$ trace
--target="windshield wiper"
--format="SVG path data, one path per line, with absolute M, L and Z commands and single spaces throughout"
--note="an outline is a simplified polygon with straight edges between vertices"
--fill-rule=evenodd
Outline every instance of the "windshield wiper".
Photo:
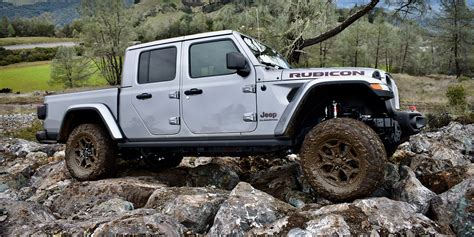
M 268 62 L 261 61 L 260 63 L 266 66 L 268 66 L 273 67 L 278 69 L 282 69 L 284 68 L 276 64 Z

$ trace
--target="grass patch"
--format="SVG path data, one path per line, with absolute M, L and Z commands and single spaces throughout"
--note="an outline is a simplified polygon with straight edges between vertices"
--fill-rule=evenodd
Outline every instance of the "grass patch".
M 467 104 L 471 107 L 474 103 L 474 80 L 466 80 L 459 82 L 455 76 L 440 75 L 418 76 L 412 76 L 404 74 L 395 74 L 393 75 L 398 87 L 400 95 L 401 109 L 404 110 L 408 109 L 407 105 L 416 105 L 419 111 L 423 113 L 436 112 L 438 106 L 444 105 L 448 103 L 448 99 L 446 93 L 449 87 L 455 85 L 462 85 L 465 90 Z
M 13 45 L 26 44 L 45 43 L 66 42 L 76 42 L 79 40 L 75 38 L 64 38 L 44 37 L 8 37 L 6 38 L 0 38 L 0 47 L 3 46 Z
M 48 84 L 51 69 L 50 60 L 45 62 L 37 62 L 16 64 L 0 67 L 0 88 L 11 88 L 15 92 L 25 93 L 35 91 L 60 91 L 64 90 L 63 86 L 59 84 L 52 85 Z M 105 80 L 96 72 L 89 80 L 86 86 L 90 87 L 99 86 L 103 86 L 107 84 Z
M 43 126 L 42 122 L 36 119 L 35 119 L 29 127 L 21 128 L 13 132 L 8 132 L 7 131 L 6 136 L 12 137 L 19 138 L 31 141 L 35 141 L 36 143 L 36 132 L 42 130 L 43 130 Z

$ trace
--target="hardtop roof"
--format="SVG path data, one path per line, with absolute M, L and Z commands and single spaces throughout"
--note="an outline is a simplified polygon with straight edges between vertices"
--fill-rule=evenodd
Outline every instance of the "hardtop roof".
M 218 36 L 225 35 L 233 34 L 235 31 L 229 30 L 224 30 L 220 31 L 217 31 L 202 33 L 184 36 L 177 37 L 166 39 L 154 41 L 146 43 L 139 44 L 128 47 L 127 50 L 133 50 L 151 46 L 170 43 L 178 42 L 187 40 L 203 38 Z

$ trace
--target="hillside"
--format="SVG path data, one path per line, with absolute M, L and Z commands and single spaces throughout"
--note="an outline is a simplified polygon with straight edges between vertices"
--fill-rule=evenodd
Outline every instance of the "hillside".
M 54 21 L 57 25 L 62 25 L 67 24 L 73 21 L 74 19 L 79 18 L 78 8 L 80 4 L 81 0 L 0 0 L 0 16 L 5 16 L 10 19 L 19 18 L 29 18 L 39 16 L 46 13 L 51 14 Z M 127 4 L 133 4 L 133 0 L 126 0 Z

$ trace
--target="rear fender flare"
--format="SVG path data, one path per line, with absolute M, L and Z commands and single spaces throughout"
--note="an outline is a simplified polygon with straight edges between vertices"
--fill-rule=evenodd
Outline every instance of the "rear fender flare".
M 63 118 L 62 123 L 61 129 L 59 134 L 62 134 L 62 130 L 64 129 L 65 120 L 70 113 L 76 111 L 95 111 L 102 119 L 103 124 L 104 124 L 113 140 L 119 140 L 124 138 L 122 133 L 113 115 L 110 110 L 106 105 L 102 104 L 80 104 L 76 105 L 73 105 L 67 108 L 66 112 Z

